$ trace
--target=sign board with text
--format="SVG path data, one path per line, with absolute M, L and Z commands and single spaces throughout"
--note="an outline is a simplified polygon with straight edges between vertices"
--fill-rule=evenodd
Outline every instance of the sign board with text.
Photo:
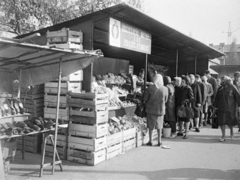
M 151 34 L 139 29 L 125 23 L 124 23 L 112 18 L 110 18 L 109 29 L 109 44 L 112 46 L 114 46 L 143 53 L 147 54 L 151 54 Z

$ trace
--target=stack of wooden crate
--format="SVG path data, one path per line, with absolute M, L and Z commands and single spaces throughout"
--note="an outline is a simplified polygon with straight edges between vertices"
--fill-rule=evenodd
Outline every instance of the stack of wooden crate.
M 84 71 L 80 70 L 74 73 L 73 73 L 66 77 L 63 77 L 61 81 L 60 97 L 59 112 L 59 123 L 64 123 L 68 124 L 69 122 L 69 116 L 68 97 L 68 93 L 71 92 L 76 92 L 80 93 L 82 89 L 81 90 L 81 86 L 83 78 L 83 72 Z M 57 97 L 58 87 L 58 82 L 54 81 L 52 82 L 45 83 L 44 92 L 45 92 L 44 101 L 44 118 L 46 119 L 50 119 L 55 120 L 56 118 Z M 59 155 L 61 159 L 67 159 L 68 139 L 68 129 L 62 129 L 58 131 L 57 142 L 57 148 Z M 46 148 L 46 155 L 51 156 L 52 156 L 53 152 L 53 149 L 52 144 L 49 139 L 47 143 Z
M 35 153 L 41 153 L 42 136 L 42 134 L 37 134 L 33 135 L 25 136 L 24 139 L 25 142 L 23 143 L 25 144 L 24 148 L 26 152 Z M 17 148 L 18 150 L 22 150 L 23 138 L 24 137 L 19 137 L 17 140 Z
M 43 117 L 44 101 L 44 84 L 40 84 L 42 85 L 31 86 L 30 88 L 21 88 L 20 100 L 22 101 L 24 108 L 25 112 L 29 113 L 30 115 L 29 119 L 30 118 L 35 117 L 39 117 L 39 116 Z M 17 94 L 17 89 L 15 86 L 14 91 L 14 93 Z
M 106 160 L 106 154 L 107 138 L 108 128 L 107 124 L 108 118 L 108 103 L 107 94 L 83 93 L 70 93 L 69 101 L 68 101 L 70 109 L 69 139 L 68 140 L 68 160 L 79 163 L 89 165 L 95 165 Z

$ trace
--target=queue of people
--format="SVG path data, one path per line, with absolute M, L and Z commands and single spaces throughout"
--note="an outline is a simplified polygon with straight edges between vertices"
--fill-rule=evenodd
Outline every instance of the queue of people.
M 226 139 L 226 135 L 225 130 L 227 125 L 230 130 L 230 137 L 234 138 L 233 126 L 238 125 L 240 133 L 240 72 L 236 72 L 234 75 L 234 80 L 227 76 L 223 76 L 219 85 L 215 78 L 211 76 L 210 72 L 206 70 L 203 76 L 190 74 L 191 75 L 184 75 L 180 77 L 175 77 L 172 82 L 169 76 L 163 77 L 158 73 L 153 79 L 153 85 L 149 86 L 144 96 L 144 102 L 146 105 L 147 121 L 147 125 L 149 129 L 149 142 L 145 145 L 152 146 L 152 130 L 157 128 L 158 136 L 158 146 L 162 147 L 161 133 L 164 122 L 168 122 L 172 129 L 171 136 L 168 138 L 174 138 L 177 136 L 181 136 L 186 140 L 189 136 L 189 130 L 192 129 L 199 133 L 202 126 L 212 125 L 212 118 L 209 114 L 209 106 L 216 112 L 218 121 L 222 134 L 220 142 L 224 142 Z M 180 116 L 179 111 L 181 106 L 186 105 L 189 111 L 187 116 Z

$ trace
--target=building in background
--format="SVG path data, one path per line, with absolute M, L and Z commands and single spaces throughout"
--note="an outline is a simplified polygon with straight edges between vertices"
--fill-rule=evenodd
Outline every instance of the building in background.
M 223 75 L 227 75 L 231 77 L 233 77 L 234 72 L 236 71 L 240 71 L 240 44 L 236 44 L 235 42 L 232 42 L 232 44 L 227 44 L 221 43 L 218 45 L 216 45 L 210 44 L 210 46 L 226 54 L 226 55 L 219 58 L 214 59 L 210 61 L 210 68 L 217 72 L 218 73 L 218 77 L 222 77 Z

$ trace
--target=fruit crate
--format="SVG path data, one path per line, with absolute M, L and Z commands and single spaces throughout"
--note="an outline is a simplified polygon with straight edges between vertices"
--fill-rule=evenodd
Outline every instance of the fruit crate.
M 63 135 L 59 134 L 57 136 L 57 146 L 62 147 L 67 147 L 65 148 L 69 147 L 67 145 L 67 139 L 68 139 L 67 135 Z M 50 139 L 48 139 L 47 142 L 48 145 L 52 145 L 52 143 Z M 53 138 L 54 140 L 54 135 Z
M 107 136 L 107 147 L 109 147 L 123 142 L 123 135 L 122 131 L 114 134 L 112 134 Z
M 78 136 L 92 138 L 100 138 L 98 137 L 106 136 L 108 132 L 107 124 L 94 125 L 90 125 L 76 124 L 73 123 L 69 124 L 69 134 L 74 136 Z
M 73 31 L 68 28 L 65 28 L 59 31 L 47 31 L 46 35 L 47 39 L 47 44 L 64 43 L 71 43 L 82 44 L 83 42 L 83 33 L 80 31 Z
M 123 144 L 121 143 L 117 143 L 119 144 L 115 144 L 106 148 L 106 160 L 110 159 L 119 155 L 123 152 Z
M 35 135 L 29 135 L 24 137 L 25 140 L 25 147 L 24 147 L 26 152 L 35 153 L 41 153 L 42 136 L 42 134 L 37 134 Z M 19 137 L 17 140 L 17 148 L 18 150 L 22 150 L 23 138 L 23 137 Z
M 62 77 L 61 81 L 67 81 L 74 82 L 83 81 L 83 70 L 78 70 L 80 71 L 77 71 L 68 75 L 69 76 Z
M 68 148 L 62 146 L 58 146 L 57 144 L 56 148 L 58 153 L 61 160 L 67 160 L 67 154 Z M 54 148 L 52 144 L 46 144 L 46 148 L 45 155 L 49 157 L 53 157 Z M 42 149 L 43 151 L 43 147 L 42 145 Z
M 45 94 L 44 99 L 44 106 L 47 107 L 57 107 L 57 95 L 51 95 Z M 60 96 L 59 107 L 62 108 L 66 108 L 68 107 L 67 102 L 67 97 L 65 94 L 64 96 Z
M 81 92 L 82 88 L 82 83 L 80 82 L 61 82 L 61 89 L 60 94 L 67 94 L 68 92 L 79 93 Z M 58 82 L 47 82 L 46 84 L 45 82 L 45 86 L 44 88 L 45 94 L 53 94 L 57 95 L 58 87 Z
M 136 148 L 136 138 L 131 138 L 133 139 L 129 139 L 125 141 L 124 140 L 123 147 L 123 151 L 125 152 L 130 150 Z
M 93 152 L 89 152 L 70 148 L 68 154 L 68 160 L 74 162 L 87 165 L 94 166 L 106 160 L 106 149 L 102 149 L 98 151 Z
M 49 107 L 45 107 L 44 110 L 44 118 L 49 119 L 56 119 L 56 108 Z M 59 119 L 67 121 L 69 120 L 69 112 L 68 108 L 59 108 Z
M 73 136 L 72 137 L 71 132 L 69 132 L 70 134 L 68 138 L 68 147 L 74 149 L 89 151 L 94 152 L 98 151 L 102 149 L 106 148 L 107 143 L 106 136 L 98 138 L 88 138 Z

